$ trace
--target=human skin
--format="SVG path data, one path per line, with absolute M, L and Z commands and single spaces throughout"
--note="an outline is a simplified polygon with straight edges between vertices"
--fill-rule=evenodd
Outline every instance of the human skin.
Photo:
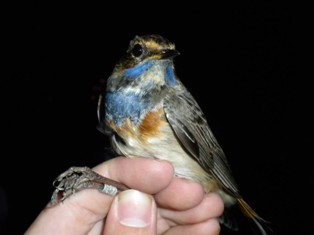
M 92 189 L 86 189 L 76 193 L 68 198 L 64 202 L 51 207 L 45 207 L 24 234 L 29 235 L 71 234 L 82 235 L 141 234 L 145 235 L 166 234 L 172 234 L 215 235 L 220 233 L 218 218 L 223 212 L 224 208 L 221 198 L 216 193 L 204 194 L 202 187 L 198 183 L 175 177 L 171 164 L 165 161 L 139 157 L 133 158 L 118 157 L 100 164 L 92 169 L 97 173 L 122 183 L 133 189 L 121 192 L 115 197 L 109 196 Z

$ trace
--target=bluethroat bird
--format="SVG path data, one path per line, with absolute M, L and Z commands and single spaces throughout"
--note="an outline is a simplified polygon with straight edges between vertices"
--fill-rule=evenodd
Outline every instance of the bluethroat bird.
M 98 113 L 100 127 L 103 132 L 110 137 L 112 147 L 117 154 L 129 157 L 141 156 L 166 160 L 173 165 L 176 176 L 196 181 L 202 185 L 206 193 L 217 192 L 223 200 L 226 209 L 237 203 L 244 215 L 253 220 L 262 234 L 267 234 L 264 228 L 264 221 L 245 201 L 239 192 L 238 187 L 231 173 L 227 159 L 222 149 L 213 134 L 200 107 L 193 97 L 178 78 L 175 71 L 173 59 L 180 53 L 175 49 L 175 45 L 165 38 L 158 35 L 137 36 L 131 41 L 125 54 L 116 65 L 108 80 L 105 94 L 99 98 Z M 72 193 L 68 185 L 75 185 L 76 190 L 88 187 L 95 187 L 95 178 L 102 178 L 86 168 L 73 167 L 55 179 L 58 184 L 52 198 L 54 204 L 57 200 L 59 190 L 64 192 L 62 200 Z M 113 195 L 127 188 L 107 178 L 103 185 L 99 185 L 98 189 L 105 193 Z M 228 227 L 233 227 L 225 213 L 221 218 L 221 222 Z

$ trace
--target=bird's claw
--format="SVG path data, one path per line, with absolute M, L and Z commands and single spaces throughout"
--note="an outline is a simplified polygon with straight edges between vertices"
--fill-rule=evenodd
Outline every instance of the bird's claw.
M 69 169 L 61 174 L 54 180 L 53 185 L 56 188 L 53 193 L 50 202 L 51 207 L 59 202 L 62 202 L 71 195 L 81 190 L 90 188 L 91 189 L 96 189 L 103 193 L 111 196 L 115 196 L 119 192 L 128 189 L 125 185 L 105 177 L 104 177 L 93 171 L 88 167 L 70 167 Z

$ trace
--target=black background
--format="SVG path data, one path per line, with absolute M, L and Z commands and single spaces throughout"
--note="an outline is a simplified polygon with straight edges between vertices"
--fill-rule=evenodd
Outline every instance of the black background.
M 201 5 L 180 4 L 174 8 L 163 2 L 153 2 L 142 5 L 138 3 L 128 6 L 123 3 L 108 5 L 104 3 L 62 3 L 7 6 L 2 29 L 4 74 L 1 79 L 1 119 L 1 153 L 0 204 L 1 234 L 22 234 L 48 201 L 53 190 L 52 182 L 57 175 L 71 166 L 93 166 L 105 160 L 106 138 L 96 130 L 97 120 L 96 114 L 97 98 L 115 63 L 126 49 L 130 40 L 136 35 L 155 33 L 163 35 L 175 43 L 181 55 L 175 59 L 177 73 L 182 81 L 189 89 L 201 106 L 216 137 L 226 153 L 243 196 L 256 210 L 263 217 L 271 222 L 271 226 L 277 234 L 310 234 L 313 205 L 313 171 L 310 167 L 314 144 L 313 129 L 314 123 L 312 89 L 313 74 L 309 73 L 313 65 L 310 33 L 313 28 L 312 14 L 307 7 L 302 8 L 246 3 L 232 5 L 228 3 Z M 244 227 L 238 234 L 251 234 Z

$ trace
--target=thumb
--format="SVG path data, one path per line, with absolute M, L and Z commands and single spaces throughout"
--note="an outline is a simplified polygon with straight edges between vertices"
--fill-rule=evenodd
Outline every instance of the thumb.
M 157 210 L 155 202 L 152 196 L 141 192 L 136 190 L 131 189 L 119 193 L 113 201 L 110 209 L 105 223 L 104 234 L 108 235 L 115 234 L 126 234 L 133 235 L 131 234 L 142 235 L 155 235 L 157 230 L 157 223 L 156 218 Z

